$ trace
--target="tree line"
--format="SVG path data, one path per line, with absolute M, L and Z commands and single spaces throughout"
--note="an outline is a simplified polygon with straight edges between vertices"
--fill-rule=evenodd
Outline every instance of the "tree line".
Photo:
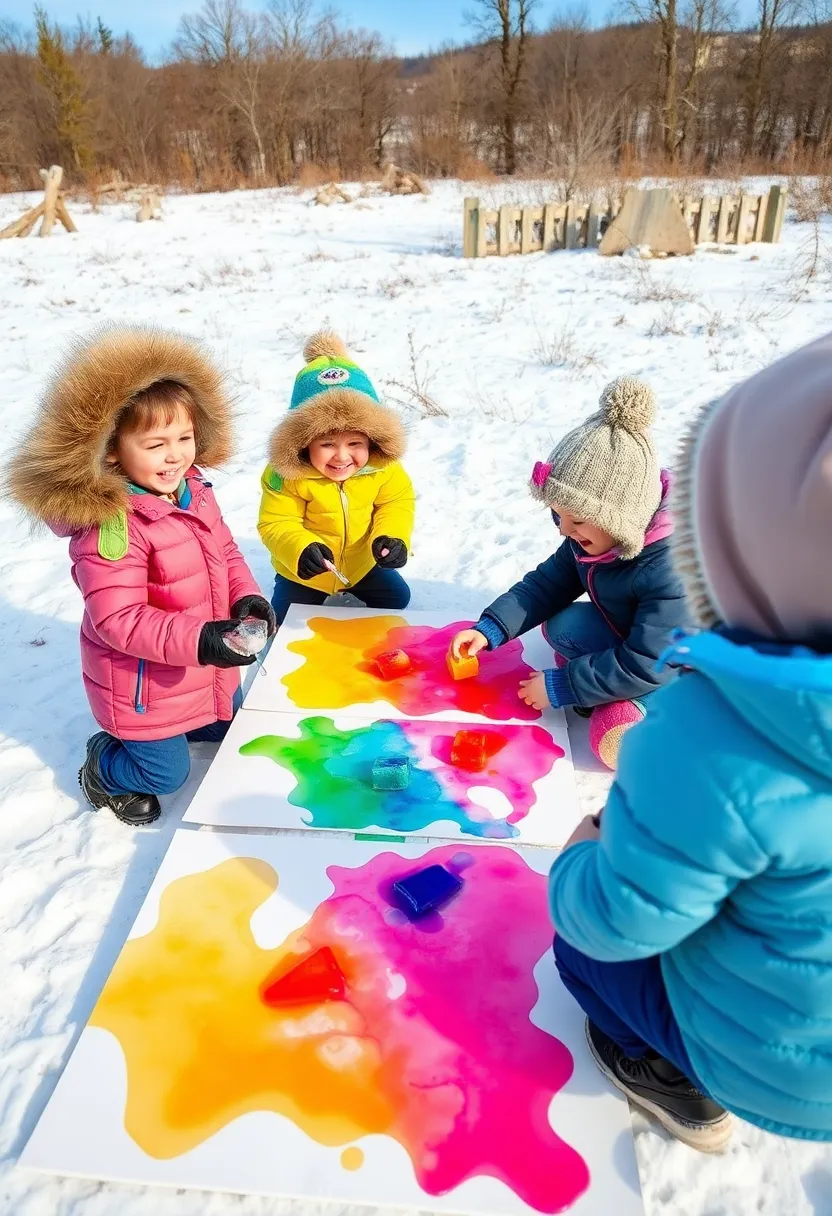
M 706 173 L 770 168 L 824 170 L 832 158 L 832 0 L 758 0 L 755 24 L 738 29 L 728 0 L 622 0 L 620 23 L 593 29 L 580 10 L 556 17 L 542 29 L 538 0 L 473 0 L 470 44 L 414 59 L 397 58 L 376 32 L 347 28 L 311 0 L 272 0 L 266 12 L 248 10 L 242 0 L 205 0 L 200 9 L 182 18 L 174 41 L 161 64 L 150 64 L 131 37 L 115 37 L 99 18 L 62 29 L 38 6 L 30 30 L 0 22 L 0 187 L 36 188 L 38 167 L 59 162 L 72 183 L 92 184 L 117 170 L 130 180 L 212 189 L 366 177 L 391 160 L 426 176 L 472 176 L 524 173 L 555 177 L 568 196 L 599 174 L 686 171 Z

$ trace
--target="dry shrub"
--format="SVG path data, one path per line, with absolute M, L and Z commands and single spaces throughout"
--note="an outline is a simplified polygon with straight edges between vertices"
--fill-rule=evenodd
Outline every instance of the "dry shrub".
M 583 346 L 573 325 L 568 321 L 549 335 L 543 335 L 537 328 L 537 341 L 533 347 L 532 354 L 536 361 L 547 367 L 559 367 L 565 369 L 572 379 L 579 379 L 588 373 L 600 373 L 603 366 L 597 349 Z
M 495 174 L 486 162 L 472 155 L 464 154 L 460 160 L 457 170 L 456 177 L 462 181 L 491 181 L 495 180 Z
M 789 200 L 795 219 L 801 223 L 817 223 L 823 215 L 832 212 L 832 175 L 825 175 L 812 179 L 797 177 L 789 180 Z
M 292 183 L 302 189 L 321 187 L 328 183 L 340 181 L 340 174 L 336 167 L 321 166 L 306 161 L 298 168 Z

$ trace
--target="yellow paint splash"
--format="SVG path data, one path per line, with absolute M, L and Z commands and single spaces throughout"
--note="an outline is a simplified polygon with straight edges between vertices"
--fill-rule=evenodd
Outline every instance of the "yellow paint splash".
M 407 621 L 401 616 L 383 616 L 342 620 L 320 617 L 308 622 L 314 633 L 311 638 L 291 643 L 287 650 L 303 655 L 306 661 L 300 668 L 284 677 L 283 681 L 292 700 L 297 706 L 311 708 L 318 707 L 341 708 L 355 704 L 371 703 L 381 699 L 388 699 L 385 688 L 365 656 L 369 650 L 379 651 L 389 647 L 389 632 L 394 629 L 407 628 Z
M 188 1151 L 243 1114 L 269 1110 L 288 1117 L 317 1142 L 333 1147 L 388 1129 L 396 1116 L 378 1081 L 380 1053 L 354 1006 L 344 1000 L 283 1010 L 267 1007 L 259 997 L 265 979 L 288 968 L 310 950 L 300 929 L 275 950 L 260 949 L 249 927 L 252 913 L 277 889 L 278 875 L 265 861 L 234 857 L 203 873 L 186 876 L 170 884 L 161 897 L 157 926 L 145 936 L 128 941 L 93 1012 L 90 1024 L 108 1030 L 118 1039 L 126 1059 L 128 1078 L 125 1129 L 148 1155 L 165 1160 Z M 358 1149 L 347 1149 L 341 1158 L 345 1169 L 359 1169 Z M 349 981 L 361 983 L 341 949 L 338 955 Z
M 340 1162 L 344 1169 L 350 1171 L 356 1171 L 362 1167 L 364 1163 L 364 1152 L 358 1147 L 352 1146 L 347 1148 L 341 1153 Z

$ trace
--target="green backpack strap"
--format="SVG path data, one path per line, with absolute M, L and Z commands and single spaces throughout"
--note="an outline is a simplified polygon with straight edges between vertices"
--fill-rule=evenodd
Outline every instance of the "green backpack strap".
M 127 516 L 126 511 L 122 510 L 99 525 L 98 552 L 102 558 L 109 561 L 117 561 L 126 556 L 129 546 Z

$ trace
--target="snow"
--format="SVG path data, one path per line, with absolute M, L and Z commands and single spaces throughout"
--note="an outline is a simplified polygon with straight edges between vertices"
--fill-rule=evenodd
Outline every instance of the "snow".
M 694 409 L 777 356 L 832 328 L 832 222 L 821 221 L 817 258 L 814 227 L 787 221 L 781 245 L 698 250 L 694 258 L 673 260 L 603 259 L 588 251 L 464 262 L 459 255 L 463 198 L 477 186 L 437 183 L 430 198 L 365 199 L 351 206 L 311 207 L 309 192 L 283 191 L 169 197 L 162 221 L 136 225 L 135 206 L 70 204 L 80 232 L 0 242 L 0 408 L 8 443 L 30 417 L 45 375 L 70 338 L 104 321 L 160 323 L 203 338 L 232 372 L 240 408 L 239 455 L 214 481 L 227 519 L 264 590 L 270 588 L 269 562 L 256 534 L 258 484 L 268 433 L 288 401 L 303 338 L 326 322 L 340 331 L 378 386 L 392 398 L 409 399 L 414 370 L 444 414 L 430 419 L 408 411 L 412 445 L 406 463 L 418 488 L 420 507 L 409 576 L 414 606 L 470 615 L 553 549 L 552 525 L 524 489 L 533 462 L 545 458 L 554 441 L 591 410 L 605 381 L 624 372 L 648 378 L 661 401 L 656 438 L 666 461 Z M 82 602 L 69 576 L 65 542 L 29 533 L 7 504 L 0 507 L 0 635 L 3 639 L 3 693 L 0 699 L 0 850 L 0 954 L 5 997 L 0 1004 L 0 1156 L 0 1212 L 23 1216 L 192 1216 L 319 1211 L 318 1206 L 63 1180 L 27 1174 L 15 1164 L 97 997 L 187 802 L 187 790 L 169 802 L 160 829 L 132 833 L 106 814 L 94 815 L 79 801 L 76 774 L 92 722 L 81 686 L 77 640 Z M 677 1144 L 636 1114 L 634 1124 L 647 1214 L 683 1216 L 832 1216 L 832 1148 L 782 1140 L 741 1125 L 727 1156 L 708 1160 Z M 589 760 L 584 723 L 570 718 L 582 797 L 589 811 L 603 802 L 606 779 Z M 35 201 L 34 196 L 0 196 L 0 229 Z M 531 189 L 488 186 L 489 206 Z M 206 770 L 210 748 L 195 758 L 193 782 Z

